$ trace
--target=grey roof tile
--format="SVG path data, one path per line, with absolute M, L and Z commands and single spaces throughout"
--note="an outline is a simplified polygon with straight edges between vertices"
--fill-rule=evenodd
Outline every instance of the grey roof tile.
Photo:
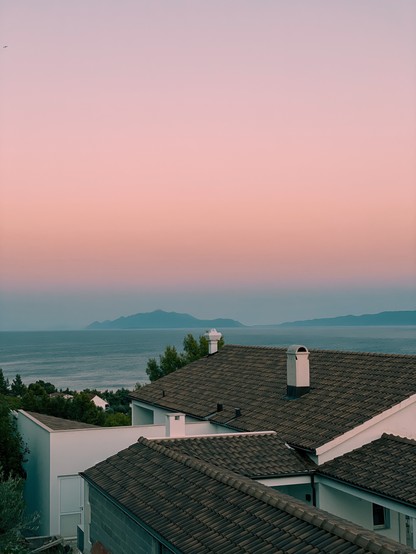
M 263 478 L 277 476 L 301 474 L 314 469 L 315 465 L 306 457 L 301 455 L 293 449 L 289 448 L 275 433 L 261 433 L 251 435 L 239 434 L 222 436 L 200 437 L 192 437 L 155 441 L 176 452 L 189 455 L 197 459 L 208 460 L 212 464 L 229 469 L 239 474 L 248 476 L 252 478 Z
M 25 412 L 47 427 L 52 430 L 56 431 L 63 430 L 73 430 L 80 429 L 93 428 L 97 429 L 99 426 L 94 425 L 66 419 L 39 413 L 27 411 Z
M 385 434 L 381 438 L 323 464 L 317 470 L 318 474 L 333 478 L 367 490 L 411 505 L 416 507 L 416 440 Z
M 310 350 L 310 369 L 311 391 L 297 400 L 286 400 L 286 349 L 279 348 L 227 345 L 215 354 L 202 358 L 151 384 L 145 386 L 131 394 L 132 398 L 169 409 L 182 412 L 229 426 L 237 430 L 250 431 L 274 430 L 286 441 L 295 446 L 313 450 L 359 425 L 416 393 L 416 356 L 314 350 Z M 223 411 L 215 413 L 218 401 L 224 405 Z M 241 416 L 235 418 L 235 408 L 241 408 Z
M 362 554 L 366 552 L 378 552 L 385 554 L 412 552 L 409 549 L 346 521 L 316 509 L 243 476 L 166 447 L 162 442 L 141 438 L 137 443 L 89 469 L 82 474 L 93 486 L 111 496 L 114 503 L 120 505 L 138 520 L 152 527 L 174 547 L 184 554 L 277 552 L 310 553 L 332 552 Z M 360 545 L 364 536 L 369 542 L 364 546 Z M 331 530 L 325 530 L 329 522 Z

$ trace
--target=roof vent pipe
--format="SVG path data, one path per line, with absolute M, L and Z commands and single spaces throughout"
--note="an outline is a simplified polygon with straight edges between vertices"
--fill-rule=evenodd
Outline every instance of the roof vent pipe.
M 309 351 L 305 346 L 299 345 L 291 345 L 287 351 L 287 397 L 293 399 L 298 398 L 310 391 L 310 379 L 309 356 Z
M 222 334 L 221 333 L 216 331 L 216 329 L 210 329 L 212 330 L 207 330 L 204 336 L 208 341 L 208 354 L 210 355 L 216 353 L 218 350 L 218 343 L 222 336 Z

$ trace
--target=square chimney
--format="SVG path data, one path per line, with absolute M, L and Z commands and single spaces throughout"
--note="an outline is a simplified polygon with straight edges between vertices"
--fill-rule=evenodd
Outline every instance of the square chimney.
M 207 330 L 204 336 L 207 339 L 208 343 L 209 355 L 216 353 L 218 350 L 218 343 L 222 336 L 222 334 L 215 329 L 210 329 L 212 330 Z
M 166 437 L 183 437 L 186 435 L 185 414 L 183 413 L 167 413 L 166 416 Z
M 310 391 L 310 379 L 309 356 L 309 351 L 305 346 L 299 345 L 291 345 L 287 351 L 287 397 L 291 399 L 299 398 Z

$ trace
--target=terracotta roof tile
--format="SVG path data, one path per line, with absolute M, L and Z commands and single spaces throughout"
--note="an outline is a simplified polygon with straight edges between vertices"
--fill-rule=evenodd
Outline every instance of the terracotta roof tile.
M 295 446 L 313 450 L 416 393 L 416 355 L 395 355 L 315 350 L 310 351 L 310 371 L 311 391 L 297 400 L 287 400 L 286 395 L 286 349 L 278 348 L 227 345 L 215 354 L 202 358 L 151 384 L 145 386 L 131 395 L 135 399 L 223 424 L 238 430 L 249 431 L 274 430 L 286 441 Z M 224 408 L 222 412 L 216 412 L 217 403 L 222 403 Z M 241 415 L 236 417 L 234 408 L 241 408 Z
M 172 546 L 184 554 L 278 552 L 293 553 L 347 553 L 362 554 L 369 552 L 384 554 L 405 553 L 411 550 L 372 532 L 314 508 L 245 477 L 168 448 L 161 442 L 141 438 L 137 443 L 89 469 L 82 474 L 90 484 L 108 495 L 134 518 L 150 526 Z

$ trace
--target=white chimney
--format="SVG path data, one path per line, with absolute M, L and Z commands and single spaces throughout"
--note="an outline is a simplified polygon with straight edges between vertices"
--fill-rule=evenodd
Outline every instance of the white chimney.
M 208 352 L 210 355 L 216 353 L 218 350 L 218 341 L 221 339 L 222 335 L 221 333 L 216 331 L 216 329 L 211 329 L 204 334 L 204 336 L 208 341 Z
M 181 413 L 167 413 L 166 416 L 166 437 L 184 437 L 186 433 L 185 422 L 185 414 Z
M 291 345 L 287 351 L 287 397 L 292 399 L 297 398 L 309 392 L 310 388 L 309 350 L 305 346 L 299 345 Z

